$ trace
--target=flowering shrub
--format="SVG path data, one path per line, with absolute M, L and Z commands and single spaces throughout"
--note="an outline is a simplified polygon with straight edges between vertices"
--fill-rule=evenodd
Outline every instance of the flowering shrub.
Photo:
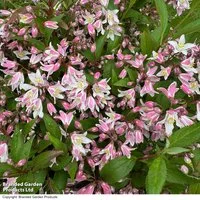
M 200 134 L 200 56 L 199 36 L 200 28 L 200 18 L 198 14 L 200 7 L 200 0 L 96 0 L 44 0 L 2 1 L 0 3 L 0 152 L 0 161 L 1 191 L 5 194 L 15 193 L 86 194 L 116 194 L 120 193 L 129 194 L 152 194 L 167 193 L 171 194 L 190 193 L 200 193 Z

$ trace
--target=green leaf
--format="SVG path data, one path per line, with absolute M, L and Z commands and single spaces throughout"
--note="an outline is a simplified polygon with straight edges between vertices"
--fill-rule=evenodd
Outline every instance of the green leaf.
M 115 62 L 113 60 L 109 60 L 104 64 L 103 69 L 103 78 L 107 78 L 107 79 L 111 77 L 112 75 L 112 69 L 116 68 L 115 67 Z
M 185 148 L 179 147 L 171 147 L 173 148 L 166 149 L 165 152 L 166 153 L 170 155 L 174 155 L 179 154 L 185 152 L 189 152 L 190 150 Z
M 32 144 L 34 137 L 33 137 L 28 141 L 25 144 L 24 141 L 24 136 L 22 132 L 19 128 L 20 127 L 16 127 L 16 129 L 13 135 L 11 142 L 11 154 L 10 152 L 11 157 L 15 163 L 22 159 L 28 159 L 31 150 Z
M 88 59 L 88 61 L 92 62 L 95 61 L 95 57 L 94 54 L 89 50 L 91 49 L 88 49 L 82 52 L 82 53 L 84 57 Z
M 62 155 L 56 158 L 56 160 L 57 164 L 54 164 L 51 169 L 54 171 L 58 171 L 63 169 L 72 161 L 72 157 L 68 155 L 64 154 L 66 155 Z
M 42 186 L 45 180 L 46 176 L 46 170 L 40 170 L 42 171 L 30 172 L 23 175 L 20 175 L 17 179 L 17 183 L 19 183 L 19 186 L 18 184 L 17 188 L 20 192 L 21 190 L 20 194 L 36 194 L 41 187 L 42 189 Z M 34 184 L 34 183 L 38 184 L 35 186 L 27 185 L 30 184 Z
M 141 49 L 143 54 L 151 55 L 152 51 L 156 49 L 156 45 L 157 46 L 155 41 L 152 36 L 150 32 L 146 31 L 144 31 L 141 36 Z
M 178 29 L 177 33 L 174 34 L 174 38 L 178 38 L 179 37 L 183 34 L 189 34 L 197 32 L 200 32 L 200 19 L 198 19 L 196 20 L 186 24 L 185 26 L 181 27 L 181 29 Z
M 51 118 L 48 114 L 44 114 L 44 117 L 43 117 L 46 128 L 49 133 L 53 136 L 59 139 L 60 139 L 61 135 L 61 132 L 59 127 L 55 120 Z
M 43 169 L 49 167 L 49 166 L 51 162 L 51 160 L 55 158 L 63 153 L 62 151 L 48 151 L 44 152 L 35 157 L 31 162 L 32 163 L 28 166 L 32 168 L 32 170 L 37 171 L 35 170 Z
M 28 39 L 28 42 L 32 43 L 30 44 L 32 45 L 38 49 L 42 51 L 45 50 L 45 46 L 44 43 L 43 43 L 39 40 L 33 38 L 29 38 L 31 39 Z
M 114 82 L 114 86 L 125 87 L 129 88 L 131 86 L 128 86 L 128 82 L 130 82 L 129 78 L 123 78 L 125 79 L 121 79 L 115 83 Z
M 164 0 L 154 0 L 156 7 L 157 10 L 160 18 L 161 28 L 160 43 L 161 44 L 162 44 L 163 38 L 168 25 L 168 13 L 166 4 Z
M 58 150 L 63 150 L 61 151 L 67 152 L 67 148 L 66 144 L 65 144 L 57 138 L 52 135 L 48 134 L 49 139 L 57 151 Z
M 77 162 L 74 161 L 70 163 L 67 165 L 68 172 L 70 176 L 71 179 L 74 180 L 77 170 L 78 170 L 78 166 Z
M 167 176 L 166 181 L 170 183 L 181 184 L 190 184 L 199 183 L 200 180 L 198 178 L 191 176 L 189 176 L 183 173 L 173 164 L 168 163 L 167 166 Z
M 68 177 L 68 173 L 66 171 L 63 170 L 55 172 L 54 177 L 53 179 L 55 183 L 60 191 L 61 194 L 63 190 L 64 191 L 66 187 Z
M 25 125 L 23 129 L 23 133 L 25 136 L 29 134 L 30 133 L 32 128 L 36 121 L 36 119 L 34 119 L 29 122 L 30 123 L 25 124 Z
M 146 16 L 135 10 L 131 9 L 126 13 L 126 14 L 124 18 L 124 19 L 131 18 L 131 22 L 132 21 L 136 23 L 143 24 L 150 24 L 150 21 L 147 16 Z
M 95 55 L 97 60 L 102 56 L 103 52 L 106 39 L 106 34 L 107 36 L 106 32 L 105 34 L 99 37 L 96 42 L 96 48 Z
M 127 176 L 133 168 L 135 164 L 136 160 L 135 158 L 128 159 L 127 157 L 123 156 L 114 159 L 105 164 L 105 165 L 100 172 L 100 175 L 104 181 L 112 185 L 113 184 L 119 181 Z
M 117 49 L 120 45 L 121 41 L 121 37 L 119 36 L 115 36 L 114 41 L 110 40 L 108 41 L 107 50 L 108 54 L 111 53 Z
M 122 19 L 124 19 L 129 11 L 133 6 L 135 4 L 136 0 L 130 0 L 129 3 L 129 4 L 127 8 L 122 17 Z
M 158 157 L 158 158 L 154 160 L 150 166 L 147 177 L 146 178 L 146 190 L 148 194 L 160 194 L 162 191 L 163 186 L 164 186 L 167 174 L 167 170 L 166 165 L 164 158 L 160 157 Z
M 171 135 L 169 139 L 170 145 L 170 147 L 186 147 L 193 144 L 194 143 L 200 141 L 200 122 L 199 122 L 189 126 L 185 127 L 180 129 Z
M 198 184 L 193 184 L 189 186 L 189 190 L 188 193 L 191 194 L 200 194 L 200 183 L 196 183 Z
M 136 80 L 138 76 L 136 69 L 128 68 L 130 67 L 125 67 L 126 70 L 128 74 L 131 81 L 136 82 Z
M 6 171 L 7 172 L 10 174 L 14 174 L 18 172 L 19 171 L 12 166 L 6 163 L 0 163 L 0 179 Z
M 84 131 L 86 131 L 91 128 L 95 126 L 95 124 L 99 123 L 98 122 L 98 119 L 94 118 L 90 118 L 82 120 L 80 122 Z

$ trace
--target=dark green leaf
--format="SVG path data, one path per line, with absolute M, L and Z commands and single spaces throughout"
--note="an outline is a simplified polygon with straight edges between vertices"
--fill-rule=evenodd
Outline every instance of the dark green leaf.
M 198 178 L 191 176 L 189 176 L 181 172 L 175 165 L 171 164 L 167 164 L 167 176 L 166 181 L 170 183 L 181 184 L 188 184 L 199 183 L 200 180 Z
M 33 173 L 31 172 L 28 173 L 20 176 L 18 177 L 17 182 L 17 183 L 21 184 L 16 188 L 20 191 L 21 191 L 20 194 L 36 194 L 41 187 L 42 189 L 42 186 L 45 180 L 46 176 L 46 170 L 40 170 L 42 171 L 37 171 Z M 27 185 L 30 184 L 34 184 L 34 183 L 38 184 L 35 186 Z
M 78 166 L 77 162 L 74 161 L 70 163 L 67 165 L 68 172 L 70 176 L 71 179 L 74 180 L 77 170 L 78 170 Z
M 128 158 L 124 156 L 113 159 L 106 164 L 105 165 L 100 172 L 100 176 L 101 176 L 103 180 L 112 185 L 113 184 L 119 181 L 127 176 L 133 168 L 135 164 L 136 159 L 134 158 L 128 159 Z
M 164 186 L 167 174 L 167 170 L 165 161 L 162 157 L 158 157 L 158 158 L 154 160 L 150 166 L 147 177 L 146 178 L 146 190 L 148 194 L 160 194 L 162 191 L 163 186 Z
M 61 194 L 63 190 L 64 191 L 66 187 L 68 177 L 68 173 L 66 171 L 63 170 L 55 172 L 54 177 L 53 179 L 55 183 L 60 191 Z
M 194 143 L 200 141 L 200 123 L 196 123 L 192 125 L 182 128 L 172 134 L 169 139 L 170 145 L 170 147 L 186 147 L 193 144 Z
M 96 44 L 96 48 L 95 55 L 96 59 L 98 59 L 102 56 L 103 52 L 106 39 L 106 34 L 105 34 L 101 36 L 97 39 Z
M 35 171 L 41 169 L 43 169 L 49 167 L 50 163 L 51 165 L 51 160 L 55 158 L 63 153 L 62 151 L 48 151 L 44 152 L 40 154 L 34 158 L 29 166 L 30 167 Z
M 189 186 L 189 190 L 188 193 L 191 194 L 200 194 L 200 183 L 196 183 L 198 184 L 193 184 Z
M 146 31 L 144 31 L 141 36 L 141 49 L 143 54 L 151 55 L 152 51 L 155 50 L 157 45 L 150 32 Z
M 166 4 L 164 0 L 154 0 L 156 7 L 157 10 L 160 18 L 161 28 L 160 44 L 162 44 L 163 38 L 168 25 L 168 13 Z
M 49 139 L 57 151 L 58 150 L 64 150 L 62 151 L 67 152 L 67 148 L 66 144 L 65 144 L 57 138 L 52 135 L 48 134 Z
M 59 139 L 60 139 L 61 135 L 61 133 L 60 129 L 58 125 L 55 121 L 55 120 L 51 118 L 48 114 L 44 114 L 44 117 L 43 117 L 46 128 L 49 133 L 53 136 Z
M 196 32 L 200 32 L 200 19 L 196 19 L 198 20 L 192 21 L 191 22 L 186 24 L 185 26 L 181 27 L 182 28 L 178 30 L 177 33 L 174 34 L 174 38 L 178 38 L 179 37 L 183 34 L 190 34 Z

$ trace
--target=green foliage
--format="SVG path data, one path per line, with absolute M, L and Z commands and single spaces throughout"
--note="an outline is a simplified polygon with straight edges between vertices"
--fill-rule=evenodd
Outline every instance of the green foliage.
M 125 157 L 119 157 L 110 161 L 106 164 L 105 165 L 100 172 L 100 176 L 101 176 L 103 180 L 110 184 L 113 184 L 119 181 L 127 176 L 133 168 L 135 164 L 136 159 L 134 158 L 129 159 Z
M 59 139 L 60 139 L 61 135 L 61 133 L 60 129 L 58 125 L 55 121 L 54 119 L 47 114 L 44 114 L 44 119 L 43 117 L 45 125 L 48 132 L 53 136 Z
M 173 135 L 169 138 L 170 146 L 171 147 L 186 147 L 193 144 L 193 143 L 198 142 L 200 141 L 200 123 L 196 123 L 190 126 L 186 127 L 180 129 L 172 134 Z
M 160 194 L 165 183 L 167 175 L 167 171 L 166 164 L 164 158 L 160 157 L 157 157 L 152 163 L 149 168 L 148 174 L 146 178 L 146 190 L 148 194 Z

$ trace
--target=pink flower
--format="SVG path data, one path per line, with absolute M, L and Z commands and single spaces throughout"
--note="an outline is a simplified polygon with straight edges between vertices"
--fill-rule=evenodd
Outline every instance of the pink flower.
M 143 143 L 144 139 L 143 137 L 143 133 L 139 130 L 135 130 L 134 132 L 135 138 L 135 142 L 136 144 Z
M 127 158 L 131 158 L 131 151 L 134 150 L 134 149 L 127 146 L 126 144 L 122 144 L 121 146 L 121 150 L 124 156 L 127 156 Z
M 199 100 L 196 104 L 196 108 L 197 112 L 196 111 L 197 115 L 196 113 L 197 119 L 199 122 L 200 120 L 200 102 Z
M 8 147 L 6 143 L 0 143 L 0 163 L 3 163 L 7 161 L 8 159 Z
M 177 84 L 177 82 L 172 82 L 174 83 L 171 83 L 169 87 L 167 88 L 169 89 L 161 88 L 163 87 L 159 88 L 158 89 L 158 90 L 164 93 L 166 97 L 168 97 L 173 103 L 177 103 L 176 102 L 174 99 L 176 92 L 180 89 L 176 88 Z
M 24 14 L 19 14 L 21 24 L 22 23 L 27 24 L 31 23 L 33 19 L 33 15 L 29 14 L 31 13 L 28 13 Z
M 78 194 L 93 194 L 95 186 L 92 184 L 90 184 L 80 189 L 77 193 Z
M 58 59 L 60 55 L 60 53 L 55 50 L 51 43 L 50 43 L 48 48 L 49 49 L 45 50 L 44 54 L 45 56 L 44 61 L 50 62 L 49 63 Z
M 45 23 L 44 21 L 44 26 L 50 29 L 57 29 L 58 27 L 57 23 L 58 25 L 58 22 L 54 21 L 46 21 Z
M 61 111 L 59 111 L 60 116 L 55 116 L 54 118 L 61 120 L 62 122 L 65 126 L 69 126 L 73 118 L 73 112 L 71 112 L 67 114 L 65 112 Z
M 140 95 L 141 97 L 145 95 L 146 94 L 148 94 L 153 97 L 156 93 L 157 94 L 159 93 L 155 91 L 153 87 L 153 83 L 151 81 L 147 80 L 146 80 L 143 87 L 140 92 Z
M 181 62 L 181 67 L 187 72 L 198 73 L 197 69 L 195 68 L 194 67 L 195 62 L 194 64 L 194 58 L 190 57 Z
M 10 84 L 12 88 L 12 92 L 13 91 L 19 87 L 20 85 L 24 83 L 24 76 L 22 72 L 18 72 L 16 73 L 15 73 L 9 82 L 9 86 Z
M 60 63 L 52 64 L 44 64 L 40 63 L 44 66 L 40 68 L 43 69 L 41 70 L 48 72 L 47 79 L 48 79 L 50 75 L 51 75 L 55 72 L 60 68 Z
M 8 69 L 12 69 L 16 67 L 17 63 L 15 61 L 11 61 L 7 59 L 3 59 L 1 63 L 1 66 Z
M 103 194 L 112 194 L 111 190 L 111 186 L 104 182 L 103 183 L 102 181 L 101 186 L 103 190 Z
M 41 61 L 41 59 L 43 55 L 41 54 L 35 55 L 37 54 L 32 54 L 29 62 L 30 62 L 30 64 L 34 65 Z

